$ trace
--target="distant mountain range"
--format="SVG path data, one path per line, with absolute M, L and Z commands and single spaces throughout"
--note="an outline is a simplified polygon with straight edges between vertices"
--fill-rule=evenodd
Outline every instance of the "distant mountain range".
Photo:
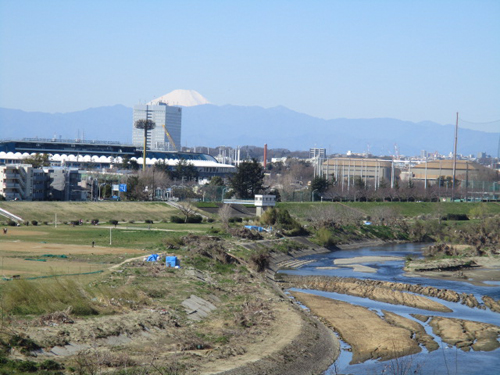
M 269 148 L 285 148 L 291 150 L 306 150 L 312 147 L 325 147 L 328 153 L 364 152 L 369 151 L 375 155 L 393 155 L 397 147 L 401 155 L 418 155 L 423 150 L 445 154 L 452 152 L 454 140 L 454 126 L 427 122 L 416 123 L 388 118 L 366 119 L 340 119 L 326 120 L 293 111 L 281 106 L 267 109 L 255 106 L 251 107 L 229 105 L 221 106 L 205 104 L 183 108 L 182 146 L 209 146 L 207 147 L 253 145 L 262 146 L 267 143 Z M 118 141 L 122 143 L 131 143 L 132 135 L 132 109 L 121 105 L 93 108 L 82 111 L 67 113 L 58 113 L 26 112 L 19 110 L 0 108 L 0 139 L 43 138 L 55 138 Z M 490 133 L 459 128 L 458 152 L 465 155 L 483 152 L 497 156 L 500 133 Z

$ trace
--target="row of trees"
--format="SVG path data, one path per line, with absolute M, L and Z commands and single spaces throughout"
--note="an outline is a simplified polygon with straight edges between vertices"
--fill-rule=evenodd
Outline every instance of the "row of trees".
M 328 180 L 323 177 L 317 177 L 312 180 L 310 187 L 312 193 L 312 199 L 316 200 L 320 197 L 325 200 L 341 201 L 345 200 L 352 201 L 435 201 L 441 198 L 470 199 L 469 198 L 482 196 L 483 190 L 478 184 L 476 188 L 467 186 L 459 180 L 456 180 L 454 190 L 452 179 L 445 176 L 441 176 L 436 183 L 425 186 L 425 181 L 403 181 L 396 180 L 392 188 L 387 181 L 381 181 L 378 187 L 368 185 L 358 175 L 351 180 L 349 186 L 334 180 Z

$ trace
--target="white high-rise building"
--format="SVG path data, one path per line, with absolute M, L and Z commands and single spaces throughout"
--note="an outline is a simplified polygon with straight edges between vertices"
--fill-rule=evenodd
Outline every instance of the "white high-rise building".
M 148 131 L 147 143 L 146 147 L 150 150 L 155 150 L 172 151 L 181 150 L 181 136 L 182 114 L 182 108 L 165 104 L 161 102 L 153 105 L 135 105 L 133 116 L 133 133 L 132 142 L 134 146 L 142 147 L 144 143 L 144 130 L 135 128 L 135 121 L 142 119 L 148 119 L 153 121 L 156 125 L 155 129 Z

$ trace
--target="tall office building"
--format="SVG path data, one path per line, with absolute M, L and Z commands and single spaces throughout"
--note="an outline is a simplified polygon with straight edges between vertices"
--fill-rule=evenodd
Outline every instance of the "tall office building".
M 180 107 L 170 106 L 165 103 L 160 103 L 152 105 L 135 105 L 133 116 L 133 133 L 132 142 L 134 146 L 142 147 L 144 143 L 144 130 L 135 128 L 134 124 L 137 120 L 144 119 L 152 120 L 156 125 L 155 129 L 148 131 L 147 144 L 147 149 L 152 150 L 157 150 L 172 151 L 181 150 L 181 134 L 182 110 Z

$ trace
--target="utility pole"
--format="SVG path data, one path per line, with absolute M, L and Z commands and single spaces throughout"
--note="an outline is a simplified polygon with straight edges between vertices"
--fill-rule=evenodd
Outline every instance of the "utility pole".
M 453 173 L 452 189 L 452 193 L 451 195 L 452 201 L 454 201 L 455 185 L 456 170 L 457 152 L 457 148 L 458 128 L 458 113 L 457 111 L 456 118 L 455 138 L 454 144 Z

